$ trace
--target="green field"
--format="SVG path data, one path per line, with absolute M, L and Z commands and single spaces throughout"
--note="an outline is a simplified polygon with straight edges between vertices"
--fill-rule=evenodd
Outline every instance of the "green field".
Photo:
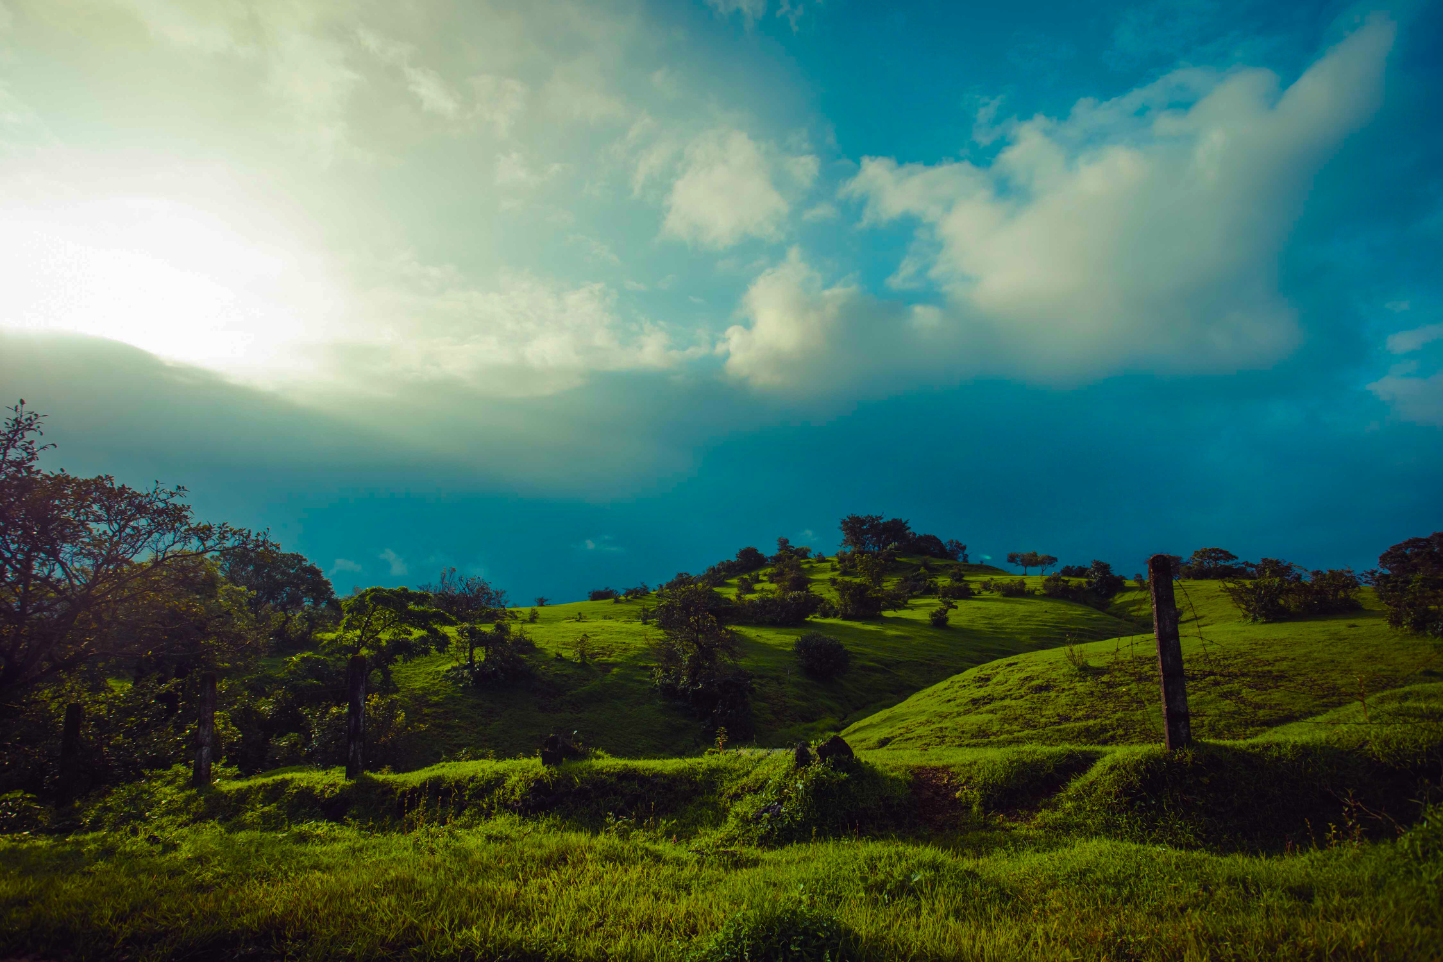
M 1360 612 L 1273 624 L 1246 623 L 1213 583 L 1178 583 L 1197 748 L 1172 755 L 1161 749 L 1155 662 L 1144 595 L 1126 590 L 1107 611 L 1043 597 L 963 599 L 946 629 L 927 624 L 928 597 L 870 623 L 821 620 L 803 629 L 745 629 L 743 665 L 755 674 L 755 744 L 708 749 L 699 723 L 655 695 L 639 602 L 547 606 L 532 625 L 534 680 L 503 691 L 458 688 L 441 675 L 453 657 L 435 654 L 397 669 L 400 696 L 425 735 L 411 769 L 345 781 L 338 770 L 286 769 L 246 778 L 230 771 L 206 791 L 189 790 L 183 768 L 91 796 L 70 809 L 3 812 L 10 835 L 0 838 L 0 955 L 46 959 L 937 959 L 1438 959 L 1443 949 L 1443 654 L 1436 643 L 1390 630 L 1368 591 Z M 815 682 L 797 671 L 791 641 L 813 627 L 842 639 L 853 665 L 834 682 Z M 839 730 L 858 751 L 856 760 L 796 768 L 789 746 Z M 547 732 L 579 730 L 596 756 L 543 769 L 534 751 Z M 585 631 L 596 656 L 578 664 L 573 643 Z M 830 565 L 809 569 L 824 594 Z

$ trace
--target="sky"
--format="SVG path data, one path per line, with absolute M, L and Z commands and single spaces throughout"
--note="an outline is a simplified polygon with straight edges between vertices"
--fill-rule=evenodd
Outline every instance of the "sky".
M 427 583 L 448 565 L 489 578 L 521 603 L 658 581 L 783 537 L 832 553 L 843 514 L 882 514 L 969 545 L 973 561 L 1033 550 L 1134 574 L 1151 554 L 1212 546 L 1317 567 L 1371 568 L 1387 546 L 1443 526 L 1443 5 L 1206 1 L 976 4 L 833 0 L 325 3 L 309 0 L 0 0 L 0 396 L 46 414 L 50 465 L 136 484 L 184 484 L 199 516 L 263 529 L 323 567 L 338 587 Z

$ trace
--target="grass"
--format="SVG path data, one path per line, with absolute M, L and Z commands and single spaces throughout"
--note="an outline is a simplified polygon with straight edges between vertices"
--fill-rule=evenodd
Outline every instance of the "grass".
M 1443 680 L 1443 654 L 1436 643 L 1399 634 L 1388 627 L 1371 591 L 1363 591 L 1364 610 L 1296 622 L 1254 624 L 1243 621 L 1214 582 L 1182 582 L 1178 592 L 1183 620 L 1181 631 L 1193 730 L 1199 738 L 1242 739 L 1349 704 L 1365 706 L 1387 690 Z M 1160 742 L 1162 730 L 1154 640 L 1150 633 L 1124 636 L 1027 652 L 965 671 L 848 727 L 843 735 L 860 747 L 921 749 L 994 744 L 1116 744 Z M 1146 603 L 1142 592 L 1122 594 L 1111 609 L 1119 618 L 1132 617 Z
M 936 598 L 915 598 L 906 608 L 872 621 L 813 620 L 801 628 L 741 627 L 744 666 L 754 674 L 753 716 L 756 746 L 778 747 L 843 729 L 963 670 L 1001 658 L 1058 646 L 1072 639 L 1106 639 L 1137 632 L 1134 622 L 1083 605 L 1043 598 L 1007 599 L 986 595 L 961 602 L 948 628 L 933 628 L 926 617 Z M 663 757 L 697 753 L 710 745 L 711 737 L 695 719 L 658 698 L 651 684 L 649 642 L 654 630 L 640 622 L 642 606 L 653 602 L 582 602 L 538 608 L 539 622 L 522 624 L 536 644 L 531 681 L 493 690 L 465 690 L 442 677 L 453 656 L 435 655 L 398 667 L 395 676 L 407 703 L 407 717 L 426 726 L 425 747 L 414 763 L 430 764 L 464 751 L 506 757 L 533 753 L 548 733 L 578 731 L 587 743 L 619 757 Z M 834 681 L 818 682 L 799 672 L 791 648 L 797 636 L 813 629 L 838 637 L 851 652 L 851 669 Z M 806 569 L 818 594 L 835 595 L 826 581 L 836 573 L 831 563 L 810 563 Z M 585 632 L 596 653 L 582 665 L 575 655 L 576 638 Z M 999 572 L 981 566 L 970 566 L 972 582 Z M 911 558 L 891 575 L 893 580 L 918 562 Z
M 180 768 L 52 812 L 25 799 L 1 798 L 0 958 L 170 960 L 207 958 L 595 960 L 998 959 L 1439 959 L 1443 936 L 1443 688 L 1438 648 L 1388 630 L 1370 597 L 1359 613 L 1276 625 L 1243 623 L 1212 584 L 1182 584 L 1184 652 L 1199 744 L 1184 753 L 1159 748 L 1152 638 L 1138 633 L 1146 599 L 1124 592 L 1108 612 L 1042 598 L 964 600 L 947 630 L 926 624 L 927 599 L 873 623 L 823 622 L 852 649 L 853 669 L 835 683 L 818 684 L 792 671 L 790 630 L 746 629 L 746 665 L 758 675 L 758 744 L 779 746 L 847 724 L 857 760 L 796 770 L 790 751 L 750 747 L 702 753 L 695 723 L 659 702 L 646 679 L 646 632 L 634 604 L 586 603 L 546 608 L 535 626 L 537 680 L 513 691 L 458 690 L 440 676 L 449 658 L 422 659 L 397 671 L 411 711 L 423 713 L 433 758 L 464 747 L 532 757 L 452 762 L 345 782 L 339 770 L 288 769 L 191 790 Z M 530 754 L 546 731 L 575 729 L 612 754 L 545 769 Z M 598 652 L 586 665 L 569 656 L 582 630 Z

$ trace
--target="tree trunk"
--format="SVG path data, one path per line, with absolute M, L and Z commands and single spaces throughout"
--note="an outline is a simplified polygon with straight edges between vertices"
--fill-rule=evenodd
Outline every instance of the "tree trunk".
M 60 803 L 69 804 L 79 793 L 82 774 L 81 745 L 81 730 L 83 718 L 83 709 L 80 703 L 68 703 L 65 710 L 61 740 L 57 789 Z
M 1158 657 L 1166 747 L 1169 752 L 1188 747 L 1192 741 L 1189 712 L 1179 634 L 1178 614 L 1175 603 L 1171 560 L 1166 555 L 1158 554 L 1149 559 L 1148 566 Z
M 214 717 L 216 700 L 216 673 L 207 671 L 201 677 L 201 683 L 196 740 L 196 754 L 193 769 L 192 786 L 197 789 L 207 787 L 211 782 L 211 772 L 215 749 Z
M 350 660 L 348 666 L 348 690 L 349 696 L 347 726 L 347 748 L 346 779 L 356 779 L 363 771 L 364 719 L 366 693 L 365 693 L 367 669 L 365 656 L 356 654 Z

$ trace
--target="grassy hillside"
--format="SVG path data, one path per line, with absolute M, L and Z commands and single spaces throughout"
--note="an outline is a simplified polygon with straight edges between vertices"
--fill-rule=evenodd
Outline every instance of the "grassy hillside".
M 0 796 L 0 871 L 0 957 L 182 960 L 195 958 L 737 961 L 766 959 L 1435 960 L 1443 940 L 1443 678 L 1437 646 L 1389 631 L 1372 601 L 1354 614 L 1273 625 L 1242 623 L 1215 585 L 1184 583 L 1184 646 L 1200 744 L 1172 754 L 1157 747 L 1155 659 L 1140 592 L 1123 593 L 1108 612 L 1042 598 L 964 600 L 945 630 L 926 623 L 931 598 L 872 623 L 821 622 L 853 650 L 854 668 L 833 684 L 798 677 L 788 647 L 799 630 L 746 630 L 746 665 L 758 675 L 758 742 L 777 746 L 846 722 L 858 758 L 797 767 L 791 751 L 751 747 L 698 753 L 697 723 L 666 707 L 650 688 L 640 604 L 586 603 L 544 609 L 534 626 L 536 680 L 503 692 L 460 689 L 441 676 L 449 656 L 430 657 L 399 670 L 403 693 L 428 725 L 429 752 L 477 749 L 528 757 L 454 762 L 346 782 L 340 771 L 296 768 L 243 779 L 230 770 L 209 788 L 190 790 L 183 767 L 52 810 L 31 798 Z M 592 758 L 543 769 L 533 751 L 545 732 L 574 728 L 618 756 L 678 752 L 690 758 Z M 599 655 L 588 665 L 574 661 L 574 639 L 586 631 Z
M 1363 707 L 1384 691 L 1443 679 L 1443 655 L 1435 642 L 1399 634 L 1388 627 L 1370 590 L 1363 590 L 1364 611 L 1266 625 L 1246 623 L 1215 582 L 1180 582 L 1177 593 L 1182 617 L 1181 632 L 1194 734 L 1207 739 L 1244 738 L 1350 703 Z M 993 744 L 1114 744 L 1158 742 L 1162 733 L 1154 639 L 1150 632 L 1024 653 L 972 668 L 851 725 L 844 734 L 859 747 L 920 749 Z M 1146 595 L 1135 590 L 1118 596 L 1111 610 L 1120 618 L 1141 619 L 1149 610 Z
M 744 666 L 754 674 L 753 716 L 758 746 L 785 746 L 824 732 L 838 731 L 960 671 L 1002 658 L 1050 648 L 1072 641 L 1107 639 L 1137 632 L 1137 626 L 1122 617 L 1072 603 L 1042 598 L 1009 599 L 985 595 L 960 602 L 948 628 L 930 626 L 926 613 L 938 603 L 935 598 L 916 598 L 905 608 L 873 621 L 813 620 L 801 628 L 740 627 Z M 579 731 L 586 742 L 617 756 L 650 757 L 695 753 L 711 742 L 698 722 L 658 697 L 651 685 L 649 641 L 656 631 L 640 622 L 642 607 L 651 601 L 581 602 L 540 608 L 537 624 L 522 623 L 536 644 L 533 679 L 504 689 L 477 690 L 460 687 L 441 676 L 454 659 L 443 653 L 398 668 L 395 676 L 408 703 L 407 717 L 427 726 L 417 764 L 429 764 L 464 751 L 506 757 L 532 753 L 550 731 Z M 851 669 L 834 681 L 818 682 L 799 673 L 791 648 L 797 635 L 816 630 L 838 637 L 852 653 Z M 827 581 L 837 573 L 829 561 L 805 565 L 817 594 L 836 597 Z M 597 653 L 585 665 L 577 662 L 575 640 L 585 632 Z M 971 564 L 968 581 L 1002 574 L 997 569 Z M 890 583 L 916 567 L 921 559 L 904 559 L 889 576 Z M 934 561 L 930 564 L 939 572 L 950 565 Z

